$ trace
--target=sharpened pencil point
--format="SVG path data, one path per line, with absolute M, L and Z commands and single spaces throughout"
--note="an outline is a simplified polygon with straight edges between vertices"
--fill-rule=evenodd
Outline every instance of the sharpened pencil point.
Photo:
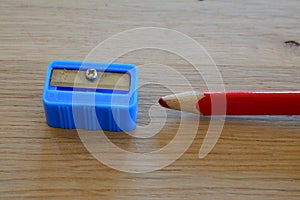
M 159 101 L 158 101 L 161 106 L 166 108 L 170 108 L 163 98 L 160 98 Z

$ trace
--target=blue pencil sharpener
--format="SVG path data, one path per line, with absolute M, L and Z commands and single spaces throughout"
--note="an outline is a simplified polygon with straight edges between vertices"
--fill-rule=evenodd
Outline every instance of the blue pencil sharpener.
M 110 131 L 130 131 L 135 129 L 136 125 L 138 98 L 138 70 L 134 65 L 130 64 L 88 62 L 68 61 L 54 61 L 49 64 L 46 76 L 42 100 L 44 105 L 46 120 L 49 126 L 58 128 L 71 129 L 105 130 Z

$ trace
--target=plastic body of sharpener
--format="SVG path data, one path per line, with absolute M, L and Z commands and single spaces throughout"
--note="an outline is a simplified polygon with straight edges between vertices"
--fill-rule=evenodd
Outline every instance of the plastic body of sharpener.
M 54 61 L 49 64 L 44 85 L 44 90 L 42 98 L 47 122 L 49 126 L 58 128 L 71 129 L 105 130 L 110 131 L 130 131 L 135 129 L 136 125 L 138 98 L 138 70 L 133 64 L 106 63 L 70 61 Z M 86 70 L 90 68 L 96 69 L 97 71 L 119 73 L 126 73 L 130 75 L 129 91 L 122 91 L 104 90 L 94 89 L 74 88 L 63 88 L 55 86 L 51 86 L 50 82 L 53 69 Z

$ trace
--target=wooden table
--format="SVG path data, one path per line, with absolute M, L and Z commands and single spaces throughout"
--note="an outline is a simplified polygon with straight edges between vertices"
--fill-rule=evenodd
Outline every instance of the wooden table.
M 300 41 L 300 4 L 298 0 L 284 1 L 266 1 L 252 0 L 240 2 L 231 0 L 227 1 L 214 0 L 162 1 L 98 1 L 94 0 L 82 1 L 56 1 L 44 0 L 40 1 L 2 0 L 0 10 L 0 138 L 0 199 L 38 198 L 63 199 L 252 199 L 300 199 L 300 116 L 260 117 L 233 117 L 227 118 L 221 135 L 212 151 L 204 159 L 199 159 L 198 154 L 210 122 L 209 118 L 201 118 L 196 137 L 183 155 L 168 166 L 156 171 L 145 173 L 126 173 L 111 168 L 101 163 L 90 154 L 82 143 L 76 130 L 65 130 L 48 127 L 46 123 L 41 98 L 46 69 L 49 62 L 56 59 L 67 60 L 83 60 L 97 44 L 113 35 L 129 29 L 144 27 L 161 27 L 179 31 L 200 43 L 215 61 L 222 76 L 226 90 L 292 90 L 299 89 L 300 81 L 300 47 L 295 43 L 284 44 L 288 40 Z M 196 76 L 190 64 L 178 55 L 155 49 L 143 49 L 120 56 L 116 61 L 135 64 L 141 69 L 150 69 L 141 77 L 156 81 L 167 81 L 175 83 L 169 87 L 185 88 L 184 84 L 176 81 L 176 77 L 168 75 L 167 71 L 151 70 L 151 66 L 167 65 L 177 70 L 188 79 L 196 89 L 206 89 L 205 83 L 200 76 Z M 151 152 L 163 147 L 174 139 L 180 120 L 181 113 L 174 111 L 167 111 L 166 124 L 160 132 L 152 137 L 142 139 L 130 136 L 125 133 L 104 133 L 114 144 L 125 150 L 141 153 Z M 138 126 L 150 124 L 149 108 L 156 104 L 159 97 L 170 93 L 167 88 L 162 88 L 161 85 L 149 84 L 140 88 Z M 128 161 L 126 165 L 144 164 L 137 159 L 135 163 Z

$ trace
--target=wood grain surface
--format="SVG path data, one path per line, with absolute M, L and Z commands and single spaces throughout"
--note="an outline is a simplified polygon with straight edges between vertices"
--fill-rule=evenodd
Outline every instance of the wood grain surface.
M 85 1 L 15 0 L 1 0 L 0 5 L 0 177 L 0 199 L 188 199 L 300 199 L 300 116 L 232 117 L 227 118 L 220 137 L 212 152 L 203 159 L 199 159 L 198 154 L 210 122 L 210 118 L 201 117 L 196 137 L 183 155 L 173 163 L 159 170 L 147 173 L 127 173 L 108 167 L 93 157 L 84 146 L 76 130 L 65 130 L 48 127 L 46 123 L 41 98 L 46 70 L 49 62 L 56 59 L 67 60 L 84 60 L 91 50 L 101 42 L 113 35 L 129 29 L 144 27 L 159 27 L 171 29 L 184 33 L 201 44 L 215 61 L 221 74 L 226 90 L 298 90 L 300 83 L 300 49 L 297 43 L 284 43 L 287 41 L 300 42 L 300 4 L 298 0 L 283 1 L 277 0 L 226 1 L 216 0 L 158 1 L 105 1 L 89 0 Z M 115 61 L 136 64 L 140 69 L 140 81 L 148 81 L 154 83 L 141 86 L 139 93 L 139 103 L 138 126 L 159 126 L 157 121 L 152 123 L 149 113 L 150 108 L 157 105 L 158 97 L 172 93 L 168 88 L 154 82 L 170 83 L 169 87 L 185 90 L 187 86 L 163 68 L 159 71 L 155 66 L 166 65 L 178 71 L 182 76 L 186 77 L 195 89 L 203 90 L 207 89 L 203 79 L 188 62 L 178 55 L 155 49 L 142 49 L 122 55 Z M 123 133 L 104 133 L 116 146 L 132 152 L 145 153 L 162 148 L 174 139 L 181 120 L 181 113 L 174 111 L 166 111 L 167 118 L 163 129 L 150 138 L 151 132 L 136 131 L 144 138 L 139 138 Z M 148 167 L 150 163 L 137 160 L 124 164 Z M 158 121 L 164 121 L 163 116 L 156 114 Z M 191 119 L 197 119 L 196 115 L 191 114 Z M 120 43 L 120 48 L 124 47 L 125 43 Z M 190 55 L 197 56 L 191 50 Z M 210 82 L 215 80 L 212 74 Z M 186 135 L 192 134 L 187 130 Z M 103 149 L 109 153 L 110 149 Z

